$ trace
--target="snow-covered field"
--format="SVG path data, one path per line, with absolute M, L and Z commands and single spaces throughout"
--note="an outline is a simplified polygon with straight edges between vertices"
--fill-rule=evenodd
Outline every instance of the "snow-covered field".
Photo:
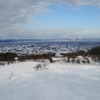
M 39 63 L 38 62 L 26 61 L 28 62 L 18 63 L 17 63 L 0 67 L 0 100 L 100 100 L 100 66 L 98 65 L 91 65 L 85 64 L 87 65 L 77 64 L 65 64 L 55 63 L 50 64 L 47 66 L 48 70 L 43 70 L 35 71 L 34 66 Z

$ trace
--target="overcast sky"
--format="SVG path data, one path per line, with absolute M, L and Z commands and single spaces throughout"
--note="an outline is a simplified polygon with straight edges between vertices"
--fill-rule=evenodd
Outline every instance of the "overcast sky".
M 29 39 L 36 38 L 76 38 L 74 37 L 81 38 L 100 38 L 100 0 L 0 0 L 0 39 L 19 39 L 26 38 L 24 39 L 31 38 Z

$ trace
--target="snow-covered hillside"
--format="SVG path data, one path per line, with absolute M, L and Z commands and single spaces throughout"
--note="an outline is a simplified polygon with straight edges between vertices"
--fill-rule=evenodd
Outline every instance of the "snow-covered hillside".
M 61 64 L 57 63 L 53 64 L 53 63 L 48 65 L 47 68 L 49 69 L 45 70 L 41 70 L 35 71 L 34 66 L 38 64 L 40 62 L 35 62 L 29 61 L 27 62 L 19 63 L 3 66 L 5 67 L 0 67 L 0 100 L 100 100 L 100 66 L 85 65 L 69 64 Z

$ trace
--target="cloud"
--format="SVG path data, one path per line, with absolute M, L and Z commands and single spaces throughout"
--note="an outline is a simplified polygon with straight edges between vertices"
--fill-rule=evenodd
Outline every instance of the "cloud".
M 76 38 L 80 37 L 84 38 L 98 38 L 100 33 L 100 30 L 79 30 L 73 29 L 59 28 L 43 29 L 38 29 L 38 30 L 36 29 L 32 30 L 34 29 L 25 28 L 22 26 L 18 27 L 9 27 L 5 29 L 1 30 L 0 31 L 2 33 L 0 37 L 3 38 L 18 39 L 24 39 L 39 38 L 49 39 L 54 38 L 52 39 L 59 38 L 57 39 L 62 38 Z M 4 34 L 5 33 L 7 34 Z M 90 36 L 91 34 L 91 37 Z
M 22 24 L 27 22 L 30 21 L 31 15 L 34 14 L 38 12 L 47 12 L 50 10 L 46 7 L 48 6 L 54 2 L 60 3 L 68 5 L 75 5 L 79 6 L 84 5 L 90 5 L 94 4 L 98 5 L 100 4 L 100 0 L 9 0 L 7 3 L 7 0 L 0 0 L 0 26 L 8 26 L 14 24 Z
M 61 3 L 66 4 L 72 6 L 78 6 L 91 5 L 96 5 L 100 6 L 100 0 L 60 0 Z
M 32 38 L 41 37 L 56 36 L 60 35 L 59 38 L 61 35 L 59 34 L 64 33 L 66 36 L 66 32 L 68 35 L 69 30 L 55 29 L 50 29 L 49 31 L 47 30 L 34 30 L 26 28 L 23 26 L 24 24 L 31 21 L 31 18 L 33 14 L 40 12 L 50 12 L 50 9 L 49 11 L 48 6 L 54 3 L 63 4 L 72 6 L 76 6 L 93 5 L 98 5 L 99 7 L 100 3 L 100 0 L 7 0 L 9 1 L 5 0 L 0 0 L 0 37 L 3 38 L 27 38 L 34 37 Z M 73 32 L 69 32 L 72 34 L 73 34 Z M 44 34 L 44 36 L 42 35 L 39 34 Z
M 47 2 L 42 2 L 39 0 L 35 1 L 37 0 L 9 0 L 9 2 L 8 2 L 5 0 L 0 0 L 0 23 L 2 24 L 1 26 L 5 25 L 6 26 L 9 24 L 22 24 L 27 22 L 30 21 L 31 14 L 37 13 L 38 12 L 42 12 L 47 11 L 49 10 L 45 7 L 49 5 L 49 3 Z

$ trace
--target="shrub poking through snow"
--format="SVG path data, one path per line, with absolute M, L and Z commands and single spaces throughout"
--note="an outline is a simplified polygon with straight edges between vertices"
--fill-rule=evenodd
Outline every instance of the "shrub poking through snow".
M 0 62 L 0 66 L 3 66 L 7 63 L 4 62 Z
M 79 58 L 77 61 L 78 65 L 80 62 Z
M 37 64 L 34 68 L 37 70 L 35 71 L 40 70 L 49 69 L 47 68 L 46 68 L 49 63 L 48 59 L 47 61 L 46 59 L 43 63 Z
M 83 60 L 82 63 L 86 63 L 87 62 Z
M 89 59 L 87 59 L 87 63 L 90 63 Z
M 43 69 L 48 69 L 46 68 L 49 64 L 49 60 L 45 60 L 42 65 L 43 65 Z
M 34 67 L 36 70 L 36 71 L 42 69 L 42 64 L 38 64 Z
M 72 62 L 73 63 L 75 63 L 75 59 L 73 57 Z
M 15 75 L 13 74 L 15 73 L 11 72 L 9 78 L 10 79 Z
M 70 63 L 70 58 L 68 56 L 68 63 Z

